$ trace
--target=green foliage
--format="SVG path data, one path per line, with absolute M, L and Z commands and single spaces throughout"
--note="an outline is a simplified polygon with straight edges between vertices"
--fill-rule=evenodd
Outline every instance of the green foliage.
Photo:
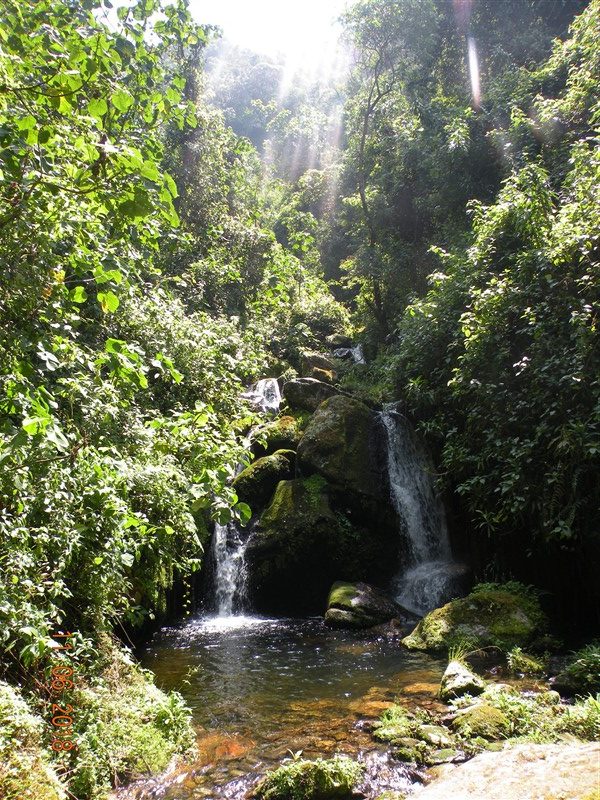
M 327 800 L 331 798 L 350 798 L 355 787 L 362 777 L 364 767 L 346 757 L 337 756 L 329 760 L 319 759 L 312 761 L 295 759 L 271 772 L 261 781 L 253 792 L 254 796 L 263 800 Z
M 600 694 L 600 643 L 592 642 L 573 654 L 569 663 L 561 673 L 559 677 L 559 682 L 566 685 L 573 693 L 582 696 L 588 694 Z

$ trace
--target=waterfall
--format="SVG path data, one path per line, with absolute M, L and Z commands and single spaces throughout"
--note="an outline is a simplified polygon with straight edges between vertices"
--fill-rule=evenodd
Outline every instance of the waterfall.
M 264 413 L 276 414 L 279 410 L 282 400 L 282 398 L 278 382 L 274 377 L 260 380 L 246 392 L 242 394 L 242 397 L 249 400 Z
M 351 347 L 336 348 L 333 352 L 334 356 L 341 359 L 351 359 L 356 364 L 365 364 L 364 352 L 361 344 Z
M 242 539 L 238 526 L 234 523 L 223 525 L 216 523 L 214 531 L 211 552 L 213 563 L 213 576 L 217 613 L 219 617 L 230 617 L 234 615 L 234 610 L 243 611 L 246 598 L 247 582 L 247 572 L 245 560 L 245 551 L 249 539 Z
M 398 602 L 405 607 L 420 614 L 426 613 L 444 600 L 453 576 L 450 547 L 443 505 L 435 489 L 430 462 L 425 449 L 407 419 L 397 412 L 387 409 L 379 414 L 386 436 L 388 470 L 392 502 L 401 522 L 408 549 L 409 566 L 396 580 Z

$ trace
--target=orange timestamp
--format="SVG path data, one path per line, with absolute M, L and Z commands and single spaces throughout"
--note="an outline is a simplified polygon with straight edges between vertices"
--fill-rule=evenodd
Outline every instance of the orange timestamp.
M 74 679 L 75 671 L 71 665 L 65 663 L 61 663 L 52 667 L 49 688 L 50 693 L 61 701 L 51 703 L 52 740 L 49 747 L 55 752 L 63 752 L 77 749 L 77 745 L 74 739 L 73 723 L 74 719 L 74 710 L 72 705 L 63 701 L 62 695 L 68 690 L 73 688 L 75 684 Z M 55 649 L 67 651 L 74 649 L 70 640 L 74 634 L 70 632 L 53 634 L 51 638 L 64 640 L 62 644 L 56 643 Z

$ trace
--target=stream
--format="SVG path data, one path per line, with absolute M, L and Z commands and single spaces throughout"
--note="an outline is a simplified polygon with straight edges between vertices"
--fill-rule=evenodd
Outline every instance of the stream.
M 151 780 L 138 783 L 118 795 L 123 800 L 191 800 L 195 798 L 242 798 L 261 773 L 301 750 L 304 758 L 325 757 L 338 753 L 357 757 L 366 765 L 366 779 L 361 789 L 367 797 L 375 797 L 386 790 L 407 791 L 415 779 L 414 771 L 390 759 L 384 746 L 380 746 L 370 737 L 368 721 L 377 717 L 400 694 L 412 705 L 432 706 L 446 662 L 402 649 L 398 641 L 368 638 L 351 632 L 329 630 L 320 618 L 302 619 L 265 619 L 233 616 L 196 619 L 158 633 L 142 655 L 142 664 L 153 671 L 161 688 L 179 690 L 193 710 L 200 755 L 196 763 Z

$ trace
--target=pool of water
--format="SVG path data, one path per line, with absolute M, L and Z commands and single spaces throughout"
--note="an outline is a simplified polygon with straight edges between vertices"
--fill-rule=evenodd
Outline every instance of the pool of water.
M 191 707 L 198 733 L 199 757 L 195 763 L 161 778 L 135 785 L 119 796 L 128 800 L 190 800 L 198 798 L 242 798 L 261 773 L 300 750 L 308 758 L 338 753 L 360 758 L 367 766 L 367 779 L 362 789 L 369 798 L 387 789 L 406 790 L 414 779 L 405 766 L 392 761 L 371 737 L 367 725 L 398 697 L 413 705 L 432 706 L 446 662 L 425 655 L 408 653 L 397 641 L 328 629 L 321 619 L 290 620 L 232 617 L 228 618 L 197 618 L 177 627 L 162 629 L 142 655 L 142 665 L 153 671 L 161 688 L 179 690 Z

